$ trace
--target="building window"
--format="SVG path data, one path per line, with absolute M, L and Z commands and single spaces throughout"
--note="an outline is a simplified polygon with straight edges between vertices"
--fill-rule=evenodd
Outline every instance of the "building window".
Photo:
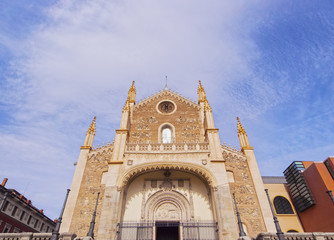
M 330 165 L 329 161 L 327 159 L 324 163 L 332 178 L 334 181 L 334 170 L 333 169 Z
M 35 230 L 37 228 L 38 224 L 38 222 L 40 221 L 36 220 L 34 226 Z
M 275 196 L 273 203 L 274 201 L 274 206 L 277 214 L 294 214 L 294 212 L 290 203 L 285 197 L 277 196 L 276 198 Z
M 6 224 L 3 230 L 3 233 L 9 233 L 11 228 L 11 224 L 6 223 Z
M 299 232 L 297 230 L 291 229 L 286 232 Z
M 178 182 L 178 187 L 184 187 L 184 180 L 183 179 L 179 179 Z
M 20 221 L 22 221 L 24 217 L 25 213 L 23 210 L 22 213 L 20 217 Z
M 13 231 L 15 233 L 20 233 L 20 229 L 16 227 L 15 227 Z
M 307 209 L 315 204 L 315 201 L 307 184 L 303 176 L 302 172 L 303 172 L 305 168 L 302 162 L 298 161 L 294 161 L 284 172 L 284 174 L 289 187 L 290 192 L 295 204 L 296 209 L 301 212 Z
M 162 134 L 162 143 L 171 143 L 172 141 L 172 131 L 170 127 L 165 127 L 164 129 L 163 127 Z
M 13 211 L 11 215 L 15 217 L 15 215 L 17 211 L 17 206 L 15 206 Z
M 9 205 L 9 202 L 7 200 L 4 205 L 3 209 L 4 213 L 7 209 Z
M 242 224 L 244 232 L 248 235 L 248 230 L 247 226 L 243 223 Z
M 226 172 L 227 174 L 227 178 L 229 183 L 234 183 L 235 182 L 234 175 L 232 171 L 228 171 Z
M 33 216 L 29 216 L 27 223 L 27 225 L 29 225 L 31 221 L 32 217 Z

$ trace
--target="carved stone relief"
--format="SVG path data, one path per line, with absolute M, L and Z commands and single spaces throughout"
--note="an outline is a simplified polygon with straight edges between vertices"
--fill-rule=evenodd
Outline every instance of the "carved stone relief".
M 189 179 L 171 179 L 167 177 L 163 179 L 145 179 L 143 189 L 144 192 L 142 200 L 142 214 L 141 219 L 157 220 L 188 220 L 193 218 L 193 205 L 190 181 Z
M 171 203 L 163 203 L 165 204 L 161 204 L 156 210 L 154 215 L 156 220 L 179 220 L 181 219 L 181 215 L 180 210 L 177 206 Z

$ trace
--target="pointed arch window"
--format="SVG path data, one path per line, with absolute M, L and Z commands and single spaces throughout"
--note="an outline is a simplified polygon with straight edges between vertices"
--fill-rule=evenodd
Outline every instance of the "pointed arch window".
M 165 127 L 164 129 L 163 127 L 162 134 L 162 143 L 171 143 L 172 141 L 172 131 L 170 127 Z

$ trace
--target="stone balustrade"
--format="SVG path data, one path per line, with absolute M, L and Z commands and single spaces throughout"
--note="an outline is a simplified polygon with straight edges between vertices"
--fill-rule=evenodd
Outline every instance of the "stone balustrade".
M 52 233 L 0 233 L 0 240 L 50 240 Z M 59 240 L 73 240 L 76 238 L 76 234 L 70 233 L 63 233 L 59 235 Z
M 334 240 L 334 233 L 324 232 L 308 232 L 306 233 L 284 233 L 284 239 L 287 240 Z M 278 240 L 278 238 L 276 234 L 274 233 L 261 233 L 257 236 L 256 240 Z
M 284 233 L 285 240 L 334 240 L 334 233 L 316 232 L 310 232 L 306 233 Z M 0 233 L 0 240 L 50 240 L 52 233 Z M 59 240 L 94 240 L 90 237 L 76 237 L 76 234 L 70 233 L 63 233 L 59 235 Z M 271 233 L 265 232 L 267 233 L 259 233 L 255 240 L 278 240 L 276 233 Z M 239 237 L 239 240 L 243 239 L 247 240 L 251 238 L 247 236 L 245 237 Z
M 126 153 L 132 153 L 130 152 L 139 153 L 141 152 L 146 153 L 162 153 L 167 152 L 165 153 L 174 152 L 209 152 L 209 144 L 206 142 L 200 142 L 196 143 L 169 143 L 165 144 L 159 143 L 150 143 L 146 144 L 140 143 L 127 143 L 126 146 Z

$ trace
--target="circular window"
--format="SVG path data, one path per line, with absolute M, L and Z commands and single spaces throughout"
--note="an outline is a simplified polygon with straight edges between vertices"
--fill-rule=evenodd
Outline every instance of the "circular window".
M 175 108 L 175 107 L 174 103 L 173 103 L 169 101 L 164 101 L 160 103 L 159 102 L 158 108 L 159 112 L 165 114 L 169 114 L 174 112 Z

